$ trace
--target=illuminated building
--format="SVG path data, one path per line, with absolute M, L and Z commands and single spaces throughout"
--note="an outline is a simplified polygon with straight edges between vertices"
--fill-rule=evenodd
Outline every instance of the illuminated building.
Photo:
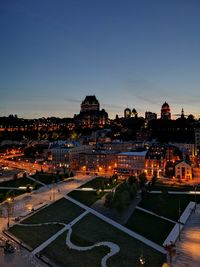
M 186 180 L 191 180 L 192 178 L 192 168 L 190 162 L 189 162 L 185 160 L 181 160 L 183 161 L 179 161 L 175 166 L 175 176 L 177 179 Z
M 108 114 L 104 109 L 100 110 L 100 106 L 99 102 L 94 95 L 89 95 L 91 96 L 86 96 L 84 100 L 81 104 L 81 109 L 79 114 L 74 116 L 75 122 L 82 125 L 83 128 L 87 128 L 102 127 L 106 124 L 108 123 Z
M 148 151 L 143 151 L 141 152 L 123 152 L 118 154 L 117 157 L 117 166 L 115 169 L 116 173 L 124 175 L 138 175 L 145 171 L 145 159 L 147 152 Z

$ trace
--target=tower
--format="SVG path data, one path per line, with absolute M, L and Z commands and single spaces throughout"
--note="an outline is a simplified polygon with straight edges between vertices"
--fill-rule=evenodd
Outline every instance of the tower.
M 166 102 L 162 105 L 161 112 L 161 119 L 171 119 L 171 115 L 170 108 L 167 102 Z
M 126 119 L 131 117 L 131 110 L 128 108 L 127 107 L 124 111 L 124 118 L 126 118 Z

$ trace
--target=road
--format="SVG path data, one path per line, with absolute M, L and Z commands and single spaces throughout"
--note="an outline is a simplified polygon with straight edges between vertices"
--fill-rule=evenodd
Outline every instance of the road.
M 49 167 L 49 166 L 44 163 L 42 165 L 36 162 L 31 162 L 28 160 L 23 160 L 18 156 L 22 156 L 24 154 L 18 154 L 20 155 L 15 155 L 16 159 L 15 162 L 13 159 L 12 161 L 13 155 L 5 156 L 1 156 L 0 158 L 0 162 L 1 164 L 9 167 L 10 168 L 14 168 L 25 171 L 30 172 L 35 172 L 36 170 L 41 171 L 42 168 L 44 172 L 45 171 L 48 171 Z

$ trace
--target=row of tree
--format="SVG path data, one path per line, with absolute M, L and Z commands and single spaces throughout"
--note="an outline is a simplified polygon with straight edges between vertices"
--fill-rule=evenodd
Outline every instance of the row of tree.
M 143 173 L 138 176 L 138 178 L 135 176 L 130 176 L 127 180 L 118 185 L 116 188 L 106 195 L 105 200 L 105 206 L 111 208 L 116 208 L 116 209 L 121 211 L 125 209 L 126 209 L 133 199 L 135 199 L 138 193 L 138 190 L 142 190 L 142 194 L 146 191 L 145 186 L 146 188 L 147 178 L 145 173 Z M 151 184 L 155 184 L 157 178 L 155 175 L 152 179 Z

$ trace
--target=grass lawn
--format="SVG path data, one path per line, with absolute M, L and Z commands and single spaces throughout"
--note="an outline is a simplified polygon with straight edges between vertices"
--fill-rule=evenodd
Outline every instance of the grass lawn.
M 63 226 L 59 225 L 54 225 L 34 226 L 23 226 L 15 225 L 9 229 L 9 233 L 10 232 L 15 236 L 21 240 L 29 246 L 30 248 L 34 249 L 37 247 L 52 236 L 53 235 L 59 231 Z
M 179 184 L 172 184 L 171 186 L 159 183 L 156 183 L 156 185 L 152 187 L 152 190 L 156 190 L 161 191 L 159 190 L 163 191 L 161 190 L 170 191 L 180 191 L 185 192 L 190 191 L 194 191 L 194 186 L 189 186 L 188 184 L 188 186 L 183 184 L 177 185 Z M 200 188 L 197 188 L 197 191 L 200 191 Z
M 91 250 L 81 252 L 76 250 L 70 249 L 66 246 L 66 233 L 65 233 L 60 236 L 52 243 L 41 252 L 54 263 L 55 263 L 55 266 L 64 267 L 68 266 L 73 267 L 81 267 L 85 266 L 92 267 L 101 267 L 101 258 L 109 252 L 109 248 L 101 246 L 99 247 L 94 248 Z M 76 237 L 74 240 L 73 235 L 72 236 L 71 240 L 74 244 L 82 246 L 90 245 L 94 244 L 92 243 L 87 241 L 79 238 L 78 242 Z
M 18 179 L 2 182 L 0 184 L 1 187 L 15 187 L 17 188 L 21 186 L 27 187 L 25 186 L 30 185 L 34 187 L 37 186 L 37 188 L 39 188 L 38 184 L 35 182 L 27 178 L 18 178 Z M 0 189 L 0 193 L 2 197 L 0 198 L 0 202 L 6 199 L 7 196 L 11 196 L 14 197 L 25 193 L 27 191 L 23 190 L 5 189 Z
M 59 200 L 50 205 L 31 216 L 23 221 L 23 223 L 27 223 L 31 224 L 34 223 L 53 222 L 58 222 L 69 223 L 83 212 L 84 212 L 84 210 L 75 204 L 71 202 L 64 198 L 63 198 Z
M 94 203 L 99 199 L 103 197 L 103 195 L 107 192 L 101 192 L 98 196 L 95 191 L 78 191 L 75 190 L 71 192 L 68 195 L 68 196 L 73 198 L 78 201 L 79 201 L 84 204 L 88 206 L 90 206 Z
M 139 258 L 141 254 L 141 249 L 143 249 L 143 254 L 146 260 L 145 266 L 152 267 L 160 267 L 164 260 L 164 256 L 160 253 L 143 244 L 139 241 L 131 237 L 107 223 L 103 221 L 95 216 L 91 214 L 87 214 L 83 219 L 73 226 L 73 231 L 72 235 L 71 240 L 74 244 L 81 246 L 86 246 L 94 244 L 103 241 L 109 241 L 114 243 L 120 246 L 120 252 L 110 258 L 107 262 L 107 267 L 140 267 Z M 42 254 L 51 259 L 55 266 L 63 267 L 67 266 L 76 267 L 90 266 L 101 267 L 101 258 L 110 250 L 106 247 L 101 246 L 87 251 L 82 252 L 70 249 L 65 245 L 66 233 L 59 237 L 47 247 L 42 251 Z
M 154 212 L 158 214 L 177 221 L 179 217 L 179 200 L 180 202 L 180 207 L 181 213 L 183 212 L 190 201 L 194 201 L 196 196 L 192 195 L 185 195 L 165 194 L 154 194 L 148 193 L 144 198 L 139 204 L 141 207 Z M 200 195 L 197 195 L 196 198 L 197 202 L 200 203 Z
M 165 240 L 174 226 L 174 224 L 165 220 L 137 209 L 135 209 L 135 210 L 129 219 L 126 225 L 125 226 L 130 229 L 140 234 L 156 243 L 160 245 L 162 245 Z
M 62 174 L 58 175 L 56 174 L 40 173 L 36 173 L 36 174 L 32 176 L 35 179 L 45 184 L 51 184 L 56 182 L 61 181 L 64 179 L 64 175 Z
M 109 182 L 109 178 L 103 177 L 98 177 L 82 185 L 81 188 L 89 188 L 98 189 L 102 187 L 104 187 L 104 189 L 111 189 L 116 186 L 119 182 L 113 183 L 115 184 L 110 184 Z
M 34 224 L 48 222 L 60 222 L 69 223 L 83 212 L 85 211 L 78 206 L 71 202 L 63 198 L 59 200 L 47 207 L 41 210 L 23 221 L 22 223 L 29 224 Z M 27 245 L 33 248 L 37 247 L 39 245 L 43 242 L 62 228 L 64 226 L 56 225 L 33 226 L 23 226 L 15 225 L 8 230 L 17 237 L 24 241 Z
M 108 266 L 121 267 L 130 267 L 134 266 L 136 267 L 140 266 L 138 259 L 140 255 L 142 246 L 141 242 L 133 238 L 121 231 L 91 214 L 88 214 L 72 228 L 76 235 L 78 235 L 82 238 L 94 243 L 102 241 L 108 241 L 116 243 L 120 246 L 120 252 L 108 260 Z M 159 266 L 160 267 L 163 259 L 163 255 L 147 246 L 143 244 L 143 252 L 146 259 L 146 266 L 150 266 L 155 267 Z

